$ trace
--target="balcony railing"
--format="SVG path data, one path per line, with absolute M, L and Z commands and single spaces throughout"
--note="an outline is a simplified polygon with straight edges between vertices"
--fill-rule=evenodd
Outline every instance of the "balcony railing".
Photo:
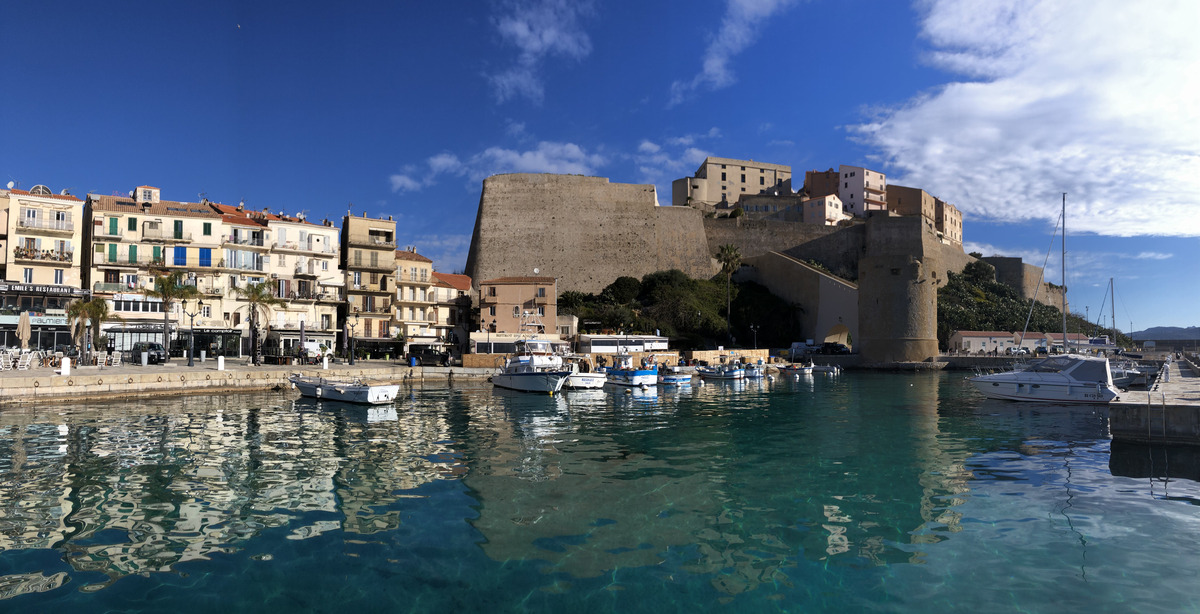
M 73 221 L 63 220 L 50 220 L 23 218 L 18 218 L 18 228 L 26 229 L 41 230 L 70 233 L 74 231 L 74 225 Z
M 39 250 L 19 246 L 14 248 L 14 259 L 23 260 L 53 262 L 64 262 L 69 263 L 73 261 L 73 252 L 49 250 Z
M 133 284 L 121 283 L 112 283 L 96 282 L 93 287 L 93 292 L 100 293 L 118 293 L 136 290 L 136 286 Z
M 260 247 L 264 247 L 264 242 L 262 238 L 236 236 L 230 235 L 225 235 L 223 238 L 223 244 Z
M 396 249 L 397 245 L 395 241 L 380 238 L 370 237 L 351 237 L 348 241 L 350 245 L 370 247 L 383 249 L 384 248 Z
M 192 242 L 192 234 L 187 232 L 175 232 L 172 230 L 168 230 L 152 228 L 145 228 L 142 233 L 143 240 L 154 241 L 175 241 Z

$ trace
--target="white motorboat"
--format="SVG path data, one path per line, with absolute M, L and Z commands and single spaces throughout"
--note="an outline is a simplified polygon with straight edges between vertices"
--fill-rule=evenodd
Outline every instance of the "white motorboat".
M 637 387 L 654 386 L 658 384 L 658 368 L 656 364 L 651 364 L 648 359 L 643 359 L 641 368 L 635 367 L 631 356 L 627 354 L 616 354 L 614 358 L 614 365 L 606 370 L 607 383 L 625 386 Z
M 562 357 L 552 353 L 549 340 L 518 340 L 517 347 L 519 353 L 507 359 L 501 371 L 492 376 L 492 383 L 496 386 L 511 390 L 526 392 L 539 392 L 552 394 L 559 391 L 572 373 L 564 363 Z
M 693 375 L 690 371 L 683 367 L 676 365 L 674 366 L 667 366 L 659 368 L 658 382 L 660 385 L 673 386 L 683 386 L 691 384 Z
M 765 373 L 765 368 L 762 361 L 760 360 L 756 363 L 743 365 L 744 377 L 748 379 L 756 379 L 764 377 Z
M 344 380 L 332 380 L 319 377 L 312 377 L 295 374 L 288 379 L 303 396 L 327 400 L 368 404 L 384 404 L 393 402 L 397 397 L 399 389 L 399 384 L 388 384 L 370 383 L 360 379 Z
M 1064 403 L 1108 403 L 1117 397 L 1118 393 L 1113 385 L 1107 357 L 1099 356 L 1095 357 L 1070 354 L 1039 359 L 1031 362 L 1020 371 L 1010 371 L 973 377 L 969 379 L 985 397 L 1021 401 Z
M 583 356 L 567 355 L 564 359 L 565 366 L 570 373 L 563 387 L 572 390 L 602 389 L 608 377 L 604 372 L 592 371 L 590 364 Z

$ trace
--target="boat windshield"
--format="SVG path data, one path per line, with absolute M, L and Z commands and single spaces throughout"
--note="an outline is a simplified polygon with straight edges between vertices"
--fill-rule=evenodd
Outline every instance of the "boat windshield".
M 1032 362 L 1025 370 L 1028 372 L 1051 373 L 1056 373 L 1061 372 L 1073 365 L 1077 361 L 1064 357 L 1052 357 Z

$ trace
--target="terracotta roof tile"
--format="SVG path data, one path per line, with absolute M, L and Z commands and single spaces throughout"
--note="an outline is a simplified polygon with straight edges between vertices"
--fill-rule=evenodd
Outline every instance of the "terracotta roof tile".
M 14 188 L 7 191 L 11 194 L 21 196 L 30 196 L 38 198 L 47 198 L 59 200 L 65 200 L 75 202 L 83 202 L 82 199 L 72 195 L 52 194 L 33 194 L 28 191 L 16 188 Z
M 963 337 L 1012 337 L 1014 333 L 1002 331 L 958 331 L 958 334 Z
M 448 286 L 461 291 L 469 291 L 471 288 L 471 280 L 470 276 L 459 274 L 454 274 L 442 273 L 434 271 L 432 274 L 433 278 L 438 280 L 444 283 Z
M 398 249 L 395 253 L 395 259 L 398 260 L 412 261 L 417 262 L 432 263 L 432 260 L 416 252 L 402 249 Z
M 216 218 L 220 215 L 208 204 L 160 200 L 155 203 L 138 203 L 128 197 L 122 196 L 89 195 L 93 211 L 101 211 L 140 214 L 167 215 L 189 217 Z

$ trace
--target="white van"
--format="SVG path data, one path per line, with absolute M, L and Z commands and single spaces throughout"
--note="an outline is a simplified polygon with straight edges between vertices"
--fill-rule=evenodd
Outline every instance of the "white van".
M 319 361 L 324 356 L 328 356 L 332 357 L 333 352 L 331 348 L 327 347 L 326 346 L 322 352 L 322 345 L 315 341 L 304 341 L 303 348 L 305 357 L 318 359 Z

